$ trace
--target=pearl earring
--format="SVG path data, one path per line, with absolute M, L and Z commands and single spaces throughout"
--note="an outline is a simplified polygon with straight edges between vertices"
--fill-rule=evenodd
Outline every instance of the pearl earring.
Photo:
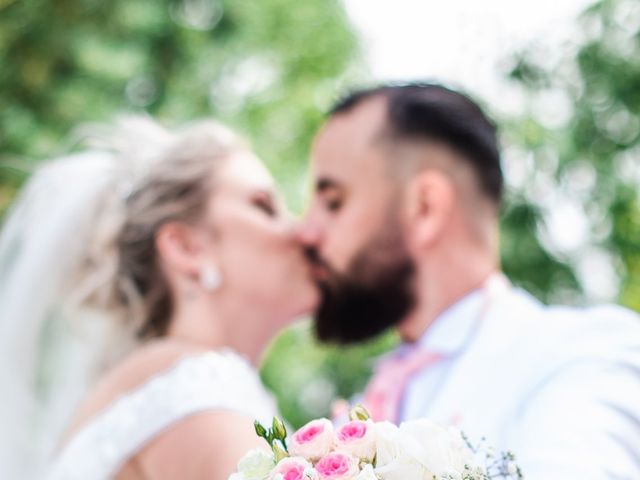
M 220 288 L 222 284 L 222 278 L 219 270 L 215 266 L 209 265 L 201 268 L 200 274 L 200 284 L 203 289 L 207 291 L 212 292 Z

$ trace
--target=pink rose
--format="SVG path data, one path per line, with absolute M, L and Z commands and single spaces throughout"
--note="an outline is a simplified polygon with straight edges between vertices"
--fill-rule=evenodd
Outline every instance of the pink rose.
M 339 449 L 363 460 L 372 461 L 375 456 L 376 450 L 376 437 L 372 422 L 368 421 L 355 420 L 347 423 L 338 429 L 336 436 L 336 444 Z
M 358 459 L 346 453 L 338 452 L 334 452 L 325 456 L 319 460 L 315 467 L 321 480 L 347 480 L 355 478 L 360 472 Z
M 307 480 L 310 476 L 310 472 L 314 469 L 308 461 L 301 457 L 288 457 L 281 460 L 272 471 L 269 478 L 272 480 L 278 478 L 284 480 Z
M 301 456 L 312 461 L 319 459 L 330 452 L 333 446 L 334 438 L 334 433 L 332 423 L 327 419 L 314 420 L 308 423 L 293 434 L 288 443 L 288 448 L 291 455 L 296 456 Z

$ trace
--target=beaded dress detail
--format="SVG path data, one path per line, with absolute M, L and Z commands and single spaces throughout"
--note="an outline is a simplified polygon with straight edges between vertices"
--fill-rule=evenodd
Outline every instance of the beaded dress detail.
M 77 432 L 62 450 L 48 470 L 47 480 L 99 480 L 113 478 L 128 460 L 148 442 L 173 424 L 190 415 L 207 410 L 227 409 L 242 413 L 268 424 L 276 413 L 275 401 L 261 384 L 258 374 L 246 360 L 231 350 L 205 352 L 206 353 L 181 359 L 169 370 L 157 374 L 135 389 L 124 394 Z

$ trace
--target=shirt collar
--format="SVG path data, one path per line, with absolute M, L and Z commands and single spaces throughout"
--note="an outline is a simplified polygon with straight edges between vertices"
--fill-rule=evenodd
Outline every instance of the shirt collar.
M 471 292 L 449 307 L 435 319 L 417 343 L 423 349 L 446 356 L 453 356 L 463 348 L 475 330 L 485 300 L 484 289 L 479 289 Z

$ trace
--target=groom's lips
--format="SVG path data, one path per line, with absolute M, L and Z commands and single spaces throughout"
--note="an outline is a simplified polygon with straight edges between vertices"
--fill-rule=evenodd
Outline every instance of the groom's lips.
M 329 271 L 323 266 L 319 264 L 315 263 L 312 263 L 310 269 L 311 267 L 311 273 L 315 280 L 323 281 L 327 280 Z
M 305 255 L 308 260 L 309 269 L 312 276 L 316 281 L 323 282 L 329 278 L 330 274 L 330 269 L 320 257 L 317 251 L 313 248 L 309 248 L 305 250 Z

